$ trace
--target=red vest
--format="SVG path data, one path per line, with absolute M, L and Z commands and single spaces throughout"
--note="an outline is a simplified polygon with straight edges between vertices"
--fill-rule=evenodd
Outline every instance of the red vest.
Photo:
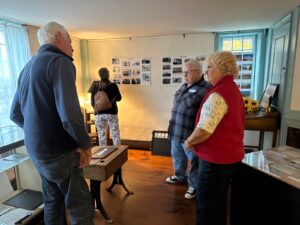
M 241 94 L 231 75 L 226 75 L 214 86 L 210 90 L 206 95 L 203 100 L 197 114 L 196 121 L 196 126 L 199 120 L 200 114 L 203 104 L 207 99 L 211 93 L 216 92 L 222 96 L 226 102 L 228 106 L 228 110 L 219 124 L 212 135 L 205 141 L 199 144 L 195 145 L 195 151 L 199 158 L 205 161 L 218 164 L 229 164 L 241 161 L 244 156 L 244 152 L 243 141 L 244 135 L 245 115 L 244 106 Z

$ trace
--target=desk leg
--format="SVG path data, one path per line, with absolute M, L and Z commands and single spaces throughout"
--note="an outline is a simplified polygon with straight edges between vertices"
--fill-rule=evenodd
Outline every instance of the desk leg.
M 275 147 L 276 146 L 277 134 L 277 130 L 273 132 L 272 145 L 272 147 Z
M 129 191 L 125 185 L 122 177 L 122 172 L 120 167 L 114 174 L 113 181 L 110 187 L 106 189 L 108 190 L 107 191 L 111 192 L 111 191 L 115 185 L 116 184 L 122 185 L 122 186 L 128 194 L 133 194 L 133 192 Z
M 259 134 L 259 144 L 258 148 L 260 148 L 257 150 L 263 150 L 264 136 L 264 131 L 260 131 Z
M 101 181 L 94 180 L 90 180 L 90 187 L 93 203 L 96 201 L 96 207 L 100 212 L 101 214 L 104 218 L 107 223 L 112 223 L 113 221 L 109 216 L 105 210 L 102 204 L 101 199 Z

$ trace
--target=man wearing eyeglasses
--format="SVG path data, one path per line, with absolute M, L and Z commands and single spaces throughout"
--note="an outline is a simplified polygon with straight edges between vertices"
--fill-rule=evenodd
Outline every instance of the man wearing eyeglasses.
M 201 67 L 199 62 L 193 59 L 187 61 L 184 67 L 184 76 L 185 82 L 175 94 L 171 114 L 171 118 L 169 122 L 168 133 L 171 140 L 171 153 L 173 161 L 174 175 L 166 178 L 166 182 L 171 184 L 188 182 L 188 189 L 185 195 L 185 199 L 192 199 L 195 197 L 196 191 L 198 163 L 198 158 L 194 153 L 194 151 L 188 151 L 184 146 L 184 141 L 193 131 L 195 124 L 196 113 L 205 94 L 211 86 L 203 77 Z M 190 165 L 187 173 L 188 161 L 190 159 Z

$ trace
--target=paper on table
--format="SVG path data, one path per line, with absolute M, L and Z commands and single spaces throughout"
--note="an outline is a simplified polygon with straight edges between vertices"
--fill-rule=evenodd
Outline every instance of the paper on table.
M 5 214 L 0 217 L 0 224 L 1 222 L 8 225 L 14 225 L 15 223 L 16 222 L 23 218 L 27 216 L 31 213 L 31 211 L 19 208 L 15 208 L 17 209 L 14 209 Z
M 2 172 L 1 174 L 0 172 L 0 182 L 1 186 L 0 191 L 0 198 L 1 198 L 6 195 L 14 191 L 13 190 L 13 189 L 11 185 L 7 176 L 6 172 Z

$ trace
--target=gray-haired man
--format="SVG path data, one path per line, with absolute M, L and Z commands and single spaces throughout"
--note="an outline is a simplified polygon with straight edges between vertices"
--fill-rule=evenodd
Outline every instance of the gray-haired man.
M 204 80 L 199 62 L 192 59 L 185 64 L 184 71 L 185 84 L 182 85 L 179 90 L 175 93 L 169 126 L 168 130 L 171 141 L 171 153 L 173 161 L 174 171 L 174 175 L 165 179 L 167 183 L 179 183 L 188 181 L 189 187 L 185 195 L 185 198 L 190 199 L 194 198 L 196 191 L 198 163 L 198 157 L 191 151 L 186 150 L 183 144 L 186 139 L 192 132 L 194 128 L 196 115 L 198 109 L 203 98 L 207 91 L 211 86 L 208 82 Z M 188 164 L 188 160 L 190 160 L 190 166 L 187 176 L 186 172 Z

